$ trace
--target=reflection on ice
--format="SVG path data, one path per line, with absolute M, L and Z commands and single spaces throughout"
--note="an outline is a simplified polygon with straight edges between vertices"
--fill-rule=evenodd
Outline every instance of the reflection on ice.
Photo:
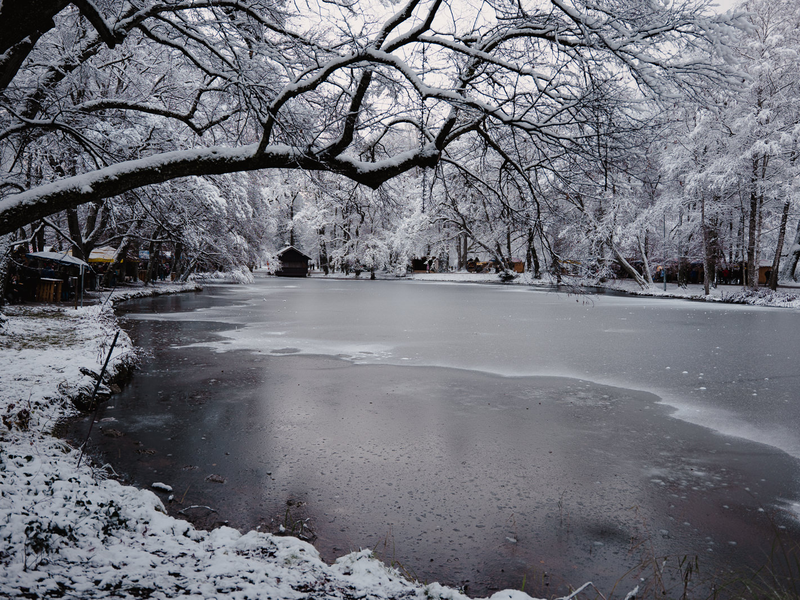
M 287 332 L 261 332 L 248 329 L 239 329 L 220 333 L 223 339 L 190 344 L 178 347 L 191 348 L 208 348 L 217 353 L 237 351 L 247 351 L 261 353 L 284 354 L 288 353 L 310 355 L 323 355 L 341 357 L 349 357 L 356 362 L 369 361 L 379 362 L 392 356 L 392 348 L 386 345 L 370 344 L 330 340 L 322 340 L 287 337 Z M 292 352 L 284 352 L 288 348 Z

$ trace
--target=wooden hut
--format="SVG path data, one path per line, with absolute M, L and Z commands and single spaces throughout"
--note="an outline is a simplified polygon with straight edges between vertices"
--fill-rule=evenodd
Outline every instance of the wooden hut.
M 306 277 L 308 274 L 310 257 L 304 254 L 292 246 L 289 246 L 278 252 L 277 256 L 280 262 L 280 267 L 276 270 L 275 275 L 285 277 Z

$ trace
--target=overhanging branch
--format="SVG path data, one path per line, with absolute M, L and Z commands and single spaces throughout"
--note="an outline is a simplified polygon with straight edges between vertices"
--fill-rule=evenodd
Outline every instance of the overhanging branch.
M 133 189 L 182 177 L 211 175 L 279 168 L 334 172 L 374 189 L 390 179 L 413 168 L 434 166 L 439 161 L 439 153 L 432 144 L 427 144 L 420 149 L 405 152 L 378 162 L 360 161 L 347 156 L 319 157 L 302 153 L 291 146 L 269 146 L 262 152 L 258 152 L 258 143 L 235 148 L 212 147 L 165 153 L 141 159 L 124 162 L 87 173 L 67 178 L 18 194 L 7 197 L 0 202 L 0 235 L 7 234 L 30 222 L 85 203 L 115 196 Z

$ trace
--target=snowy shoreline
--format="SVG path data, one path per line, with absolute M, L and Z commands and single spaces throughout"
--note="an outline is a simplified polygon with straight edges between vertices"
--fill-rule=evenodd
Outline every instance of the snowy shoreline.
M 118 327 L 110 301 L 87 307 L 10 306 L 3 309 L 4 322 L 0 330 L 0 410 L 4 421 L 0 436 L 0 596 L 10 598 L 76 597 L 85 598 L 166 598 L 287 599 L 320 597 L 333 598 L 403 598 L 467 600 L 459 591 L 436 584 L 424 585 L 406 580 L 399 571 L 374 559 L 370 550 L 349 553 L 328 566 L 313 546 L 298 539 L 254 531 L 244 533 L 225 527 L 206 532 L 167 515 L 160 498 L 153 491 L 122 485 L 109 477 L 108 469 L 83 463 L 78 467 L 79 452 L 52 433 L 59 420 L 77 412 L 69 398 L 95 386 L 90 372 L 99 373 Z M 112 375 L 128 368 L 136 356 L 130 337 L 121 332 L 108 367 Z M 116 291 L 111 301 L 198 289 L 196 285 L 159 284 L 151 287 Z M 509 590 L 493 594 L 493 600 L 531 598 L 524 592 Z
M 781 308 L 800 308 L 800 283 L 782 284 L 776 292 L 765 287 L 753 292 L 738 285 L 721 285 L 711 289 L 708 296 L 704 295 L 702 284 L 691 284 L 683 286 L 668 282 L 666 292 L 661 284 L 654 284 L 651 288 L 642 289 L 631 279 L 612 280 L 600 283 L 583 279 L 565 277 L 559 285 L 566 290 L 571 290 L 577 293 L 591 293 L 597 290 L 606 290 L 636 296 L 746 305 Z M 496 284 L 501 285 L 520 285 L 549 288 L 557 285 L 555 280 L 548 278 L 534 280 L 527 273 L 510 282 L 502 283 L 497 274 L 481 274 L 458 272 L 454 273 L 415 273 L 408 276 L 409 281 L 428 281 Z

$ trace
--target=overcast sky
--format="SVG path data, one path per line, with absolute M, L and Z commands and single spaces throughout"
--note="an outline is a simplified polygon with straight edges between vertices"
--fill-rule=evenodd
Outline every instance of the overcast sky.
M 728 10 L 734 6 L 734 5 L 738 4 L 740 0 L 716 0 L 715 4 L 718 4 L 718 9 L 717 7 L 718 12 L 724 12 Z

